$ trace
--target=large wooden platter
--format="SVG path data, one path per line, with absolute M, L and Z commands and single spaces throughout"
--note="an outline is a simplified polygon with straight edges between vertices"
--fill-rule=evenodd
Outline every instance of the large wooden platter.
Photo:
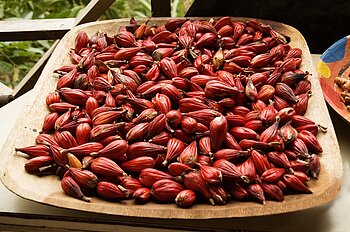
M 302 69 L 311 72 L 312 90 L 313 95 L 309 102 L 309 108 L 306 115 L 321 125 L 328 127 L 328 133 L 319 133 L 318 138 L 323 146 L 324 152 L 321 158 L 322 169 L 318 180 L 308 181 L 313 194 L 288 195 L 283 203 L 268 201 L 266 205 L 251 202 L 233 202 L 223 206 L 212 206 L 203 204 L 197 205 L 189 209 L 178 208 L 175 204 L 161 204 L 151 203 L 144 205 L 137 205 L 131 200 L 116 203 L 93 198 L 91 203 L 86 203 L 66 196 L 61 189 L 59 180 L 54 176 L 39 177 L 27 174 L 23 167 L 26 160 L 15 154 L 14 147 L 32 145 L 42 125 L 44 116 L 48 111 L 45 104 L 45 97 L 49 92 L 54 90 L 56 85 L 56 79 L 51 77 L 52 71 L 64 64 L 69 64 L 68 50 L 73 47 L 75 37 L 80 30 L 85 30 L 90 36 L 99 30 L 112 34 L 116 33 L 119 26 L 128 24 L 128 20 L 121 19 L 87 24 L 74 28 L 64 36 L 46 66 L 32 92 L 31 97 L 17 121 L 6 142 L 0 154 L 1 170 L 1 180 L 8 189 L 20 196 L 27 199 L 42 203 L 65 208 L 108 214 L 138 217 L 163 218 L 201 219 L 212 218 L 225 218 L 268 215 L 297 211 L 325 204 L 335 198 L 341 187 L 342 179 L 342 163 L 338 143 L 328 111 L 325 103 L 317 76 L 307 44 L 300 32 L 294 28 L 287 25 L 275 22 L 261 20 L 291 38 L 291 46 L 303 49 L 303 57 Z M 166 19 L 153 19 L 153 23 L 163 23 Z M 237 20 L 247 20 L 244 18 L 233 18 Z

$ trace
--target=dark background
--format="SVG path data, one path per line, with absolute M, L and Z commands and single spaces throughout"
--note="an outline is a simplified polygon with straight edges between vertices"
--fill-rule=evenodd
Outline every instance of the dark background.
M 225 16 L 248 17 L 271 20 L 287 24 L 294 27 L 302 33 L 306 40 L 310 49 L 311 53 L 317 53 L 322 54 L 328 47 L 341 38 L 350 34 L 350 0 L 317 0 L 319 1 L 311 0 L 301 1 L 293 0 L 240 0 L 195 0 L 195 1 L 185 16 Z

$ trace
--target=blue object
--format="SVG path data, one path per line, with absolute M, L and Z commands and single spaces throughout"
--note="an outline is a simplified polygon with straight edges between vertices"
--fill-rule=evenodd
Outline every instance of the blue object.
M 339 61 L 342 60 L 345 54 L 346 45 L 348 40 L 348 37 L 344 37 L 336 42 L 331 46 L 322 54 L 321 59 L 323 61 L 326 63 Z

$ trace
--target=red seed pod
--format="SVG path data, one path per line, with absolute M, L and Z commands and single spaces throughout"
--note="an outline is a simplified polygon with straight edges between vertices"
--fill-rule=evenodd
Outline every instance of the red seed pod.
M 143 122 L 145 123 L 140 123 L 135 126 L 128 131 L 125 138 L 126 138 L 127 141 L 139 141 L 144 139 L 148 130 L 149 126 L 149 123 L 147 122 Z
M 125 176 L 126 174 L 119 166 L 118 164 L 117 164 L 112 160 L 108 158 L 104 157 L 99 157 L 91 161 L 91 170 L 95 173 L 99 175 L 110 177 L 112 177 Z
M 213 199 L 215 204 L 221 205 L 225 205 L 226 204 L 229 197 L 229 195 L 227 191 L 220 185 L 214 184 L 209 184 L 208 186 L 209 192 Z
M 62 88 L 67 87 L 71 87 L 73 85 L 75 78 L 76 77 L 78 72 L 76 67 L 69 72 L 60 78 L 57 83 L 56 89 L 60 90 Z
M 175 104 L 177 104 L 179 100 L 183 98 L 183 97 L 178 88 L 171 84 L 167 84 L 162 87 L 161 92 L 169 97 L 171 101 Z
M 262 188 L 259 184 L 251 184 L 246 187 L 246 191 L 248 192 L 249 196 L 255 200 L 257 200 L 259 203 L 264 204 L 266 203 L 263 189 Z
M 303 160 L 297 159 L 295 160 L 290 160 L 290 163 L 293 170 L 296 171 L 307 172 L 308 168 L 309 170 L 309 166 L 310 166 L 308 162 L 307 162 Z
M 303 172 L 298 171 L 294 171 L 293 175 L 294 175 L 301 181 L 302 181 L 305 185 L 307 181 L 310 180 L 310 177 L 306 174 Z
M 17 152 L 21 152 L 33 157 L 44 156 L 50 156 L 51 152 L 49 147 L 46 145 L 40 144 L 36 144 L 38 145 L 26 146 L 28 147 L 15 148 L 16 153 Z
M 295 87 L 294 91 L 295 95 L 298 95 L 308 93 L 310 90 L 311 92 L 311 82 L 308 80 L 302 80 L 298 82 Z
M 47 166 L 52 164 L 54 163 L 54 159 L 50 156 L 39 156 L 32 158 L 27 161 L 26 162 L 24 166 L 25 170 L 29 173 L 40 173 L 40 169 Z
M 187 188 L 202 195 L 206 200 L 207 198 L 212 205 L 214 203 L 212 198 L 211 197 L 210 193 L 205 180 L 202 176 L 199 171 L 189 171 L 189 172 L 182 174 L 182 179 L 186 188 Z
M 263 85 L 260 89 L 258 93 L 257 98 L 258 99 L 266 103 L 275 95 L 275 88 L 271 85 Z
M 97 156 L 102 157 L 100 156 L 106 157 L 112 159 L 117 159 L 124 155 L 128 149 L 128 145 L 126 141 L 121 139 L 119 140 L 117 140 L 113 141 L 100 150 L 91 153 L 92 156 Z
M 221 149 L 214 153 L 214 158 L 215 160 L 224 159 L 232 161 L 236 161 L 241 159 L 244 158 L 248 157 L 250 155 L 248 151 L 244 151 L 232 149 Z
M 202 47 L 208 46 L 212 44 L 212 42 L 213 44 L 216 38 L 216 35 L 210 32 L 207 33 L 203 34 L 200 38 L 196 43 L 195 45 L 197 48 Z
M 171 163 L 168 167 L 168 173 L 173 176 L 175 177 L 177 176 L 181 176 L 184 171 L 188 170 L 192 170 L 192 168 L 184 164 L 178 162 L 175 162 Z
M 90 125 L 87 123 L 80 123 L 76 129 L 76 140 L 79 146 L 80 145 L 88 142 L 90 137 L 91 129 Z
M 85 105 L 85 109 L 86 109 L 88 114 L 90 115 L 88 116 L 92 116 L 92 112 L 97 108 L 98 108 L 98 104 L 97 100 L 93 97 L 89 97 L 86 101 Z
M 140 171 L 139 179 L 142 184 L 143 185 L 147 187 L 151 187 L 153 184 L 159 180 L 166 179 L 173 179 L 173 176 L 159 170 L 152 168 L 146 168 Z
M 316 179 L 317 179 L 320 172 L 320 167 L 321 169 L 319 157 L 317 155 L 313 154 L 309 162 L 309 171 L 312 177 Z
M 242 150 L 241 146 L 239 144 L 233 136 L 234 135 L 232 135 L 228 132 L 227 132 L 223 142 L 223 146 L 226 148 L 238 150 Z
M 45 116 L 42 128 L 41 133 L 43 132 L 47 132 L 54 128 L 56 122 L 59 117 L 59 114 L 57 112 L 54 112 L 46 114 L 46 116 Z
M 199 155 L 197 159 L 197 164 L 202 165 L 208 166 L 212 166 L 213 162 L 211 158 L 209 156 L 203 155 Z
M 161 132 L 157 135 L 156 135 L 152 138 L 149 140 L 149 142 L 160 145 L 166 146 L 166 145 L 168 141 L 171 137 L 172 136 L 168 133 L 164 131 Z
M 228 128 L 227 122 L 224 116 L 220 116 L 213 119 L 210 124 L 210 131 L 211 147 L 213 152 L 215 152 L 220 149 L 221 146 L 225 138 Z
M 154 199 L 158 201 L 167 203 L 174 202 L 174 201 L 176 197 L 180 192 L 184 190 L 184 187 L 180 184 L 172 180 L 168 179 L 164 179 L 156 182 L 152 185 L 152 187 L 151 191 Z
M 167 57 L 165 58 L 163 58 L 160 62 L 160 67 L 164 74 L 170 78 L 173 78 L 178 76 L 178 74 L 175 62 L 171 59 Z
M 181 154 L 181 153 L 185 148 L 185 143 L 180 140 L 176 138 L 172 138 L 168 141 L 167 146 L 167 151 L 165 160 L 163 163 L 164 166 L 175 157 Z
M 211 141 L 210 137 L 202 137 L 199 141 L 198 145 L 199 145 L 198 147 L 201 154 L 205 155 L 212 156 L 213 152 L 212 154 L 211 145 Z
M 261 111 L 260 115 L 260 119 L 265 125 L 269 125 L 273 124 L 276 120 L 276 115 L 277 117 L 278 112 L 275 108 L 273 104 L 271 104 L 266 107 L 266 108 Z
M 64 113 L 69 110 L 73 110 L 78 107 L 77 106 L 69 103 L 63 102 L 59 102 L 61 103 L 53 103 L 49 106 L 49 110 L 52 112 Z
M 61 181 L 61 187 L 66 194 L 72 197 L 88 202 L 90 202 L 90 198 L 85 197 L 81 190 L 79 186 L 71 177 L 67 176 L 65 176 Z
M 307 147 L 310 152 L 318 154 L 323 152 L 323 150 L 320 144 L 314 134 L 309 131 L 305 130 L 303 130 L 298 133 L 297 137 L 303 141 Z
M 163 114 L 167 114 L 171 109 L 171 102 L 168 96 L 167 96 L 163 94 L 157 93 L 155 97 L 153 99 L 152 97 L 152 102 L 157 110 L 158 111 Z
M 52 92 L 47 95 L 46 100 L 46 105 L 49 106 L 54 103 L 59 103 L 60 101 L 60 96 L 58 92 L 56 91 L 54 92 Z
M 310 158 L 309 152 L 307 147 L 303 140 L 298 137 L 297 137 L 290 143 L 290 147 L 293 152 L 296 153 L 297 156 L 303 158 Z
M 252 120 L 248 121 L 242 126 L 248 128 L 255 131 L 261 131 L 263 129 L 263 125 L 262 121 L 258 120 Z
M 125 114 L 127 112 L 124 110 L 122 111 L 110 111 L 102 112 L 98 114 L 92 118 L 93 125 L 96 126 L 103 124 L 109 124 L 114 122 L 119 118 Z
M 215 161 L 213 165 L 213 167 L 217 168 L 222 173 L 223 181 L 235 181 L 239 180 L 244 182 L 245 183 L 249 183 L 250 181 L 248 177 L 243 175 L 237 166 L 236 166 L 232 163 L 224 159 L 220 159 L 216 161 Z
M 269 152 L 266 154 L 269 161 L 274 164 L 280 167 L 285 167 L 283 168 L 291 169 L 291 166 L 287 156 L 282 152 L 277 152 L 277 151 L 275 152 Z
M 183 132 L 190 135 L 195 133 L 197 130 L 197 122 L 194 118 L 188 117 L 186 117 L 182 119 L 181 124 L 181 128 Z
M 124 186 L 114 184 L 109 182 L 103 181 L 99 182 L 98 181 L 96 191 L 98 196 L 104 199 L 110 199 L 108 200 L 117 199 L 125 199 L 129 197 L 130 193 L 131 192 L 123 187 Z
M 205 91 L 206 97 L 211 98 L 218 98 L 231 97 L 232 95 L 236 95 L 240 92 L 237 89 L 237 87 L 228 86 L 225 82 L 214 80 L 212 80 L 206 83 Z
M 245 122 L 247 122 L 251 120 L 259 120 L 260 118 L 260 112 L 258 111 L 249 111 L 247 114 L 243 115 L 243 116 L 245 120 Z
M 164 154 L 166 151 L 166 147 L 159 145 L 147 142 L 136 142 L 128 146 L 129 147 L 127 153 L 127 155 L 129 159 L 133 159 L 137 157 L 146 156 L 155 157 L 159 154 Z
M 64 148 L 69 148 L 74 147 L 78 145 L 76 140 L 72 134 L 68 131 L 64 131 L 60 132 L 56 131 L 54 134 L 54 137 L 55 139 L 59 145 L 60 146 Z
M 234 127 L 230 129 L 230 133 L 237 139 L 239 140 L 246 139 L 259 140 L 259 135 L 254 131 L 248 128 L 242 127 Z
M 185 164 L 188 166 L 193 167 L 195 164 L 197 160 L 198 156 L 197 146 L 197 142 L 195 141 L 194 141 L 188 145 L 181 153 L 179 157 L 180 164 L 181 163 Z
M 142 156 L 130 160 L 121 164 L 120 166 L 123 170 L 133 172 L 139 172 L 146 168 L 153 168 L 155 165 L 155 160 L 151 157 L 146 156 Z
M 276 117 L 276 121 L 269 127 L 262 132 L 259 138 L 259 141 L 267 143 L 271 142 L 275 140 L 277 135 L 278 135 L 279 119 L 279 117 Z
M 295 109 L 296 114 L 303 115 L 305 114 L 308 106 L 308 100 L 310 96 L 308 93 L 304 93 L 306 94 L 300 94 L 298 97 L 298 102 L 295 104 L 293 104 L 293 108 Z
M 138 189 L 143 187 L 139 180 L 131 176 L 126 176 L 124 177 L 119 177 L 121 186 L 122 186 L 126 189 L 129 190 L 130 194 L 134 194 L 134 192 Z
M 56 164 L 57 164 L 62 167 L 64 167 L 68 162 L 67 156 L 66 154 L 62 154 L 61 152 L 63 149 L 57 145 L 51 145 L 50 148 L 52 156 Z
M 274 105 L 277 110 L 282 110 L 282 109 L 291 107 L 291 105 L 286 101 L 279 97 L 275 95 L 273 98 L 274 102 Z
M 211 107 L 205 104 L 204 103 L 203 101 L 197 98 L 184 98 L 179 101 L 179 110 L 184 113 L 189 112 L 206 109 L 211 109 Z
M 179 126 L 181 124 L 182 120 L 182 115 L 180 111 L 176 110 L 173 110 L 169 111 L 166 115 L 167 121 L 171 127 L 175 128 Z
M 61 151 L 62 154 L 71 153 L 80 158 L 81 157 L 88 155 L 89 155 L 92 153 L 100 151 L 102 148 L 103 150 L 103 145 L 97 142 L 90 142 L 88 143 L 87 143 L 73 147 L 68 148 Z
M 275 88 L 276 94 L 276 95 L 280 97 L 288 102 L 293 103 L 297 103 L 298 101 L 298 100 L 292 89 L 287 85 L 283 83 L 277 83 Z
M 196 199 L 196 195 L 194 191 L 187 189 L 188 190 L 184 190 L 178 193 L 175 199 L 175 201 L 178 206 L 186 208 L 191 206 L 195 203 Z
M 278 111 L 278 114 L 277 114 L 280 119 L 280 124 L 282 125 L 292 120 L 293 115 L 295 115 L 295 113 L 296 113 L 294 109 L 290 107 L 288 107 L 283 109 L 282 109 Z
M 194 118 L 198 122 L 203 124 L 207 126 L 209 126 L 210 122 L 216 117 L 222 116 L 221 115 L 221 113 L 217 111 L 209 109 L 204 109 L 206 110 L 199 110 L 186 113 L 186 117 L 187 116 Z
M 269 198 L 275 201 L 281 202 L 284 201 L 284 196 L 282 191 L 281 188 L 274 184 L 265 183 L 263 182 L 259 182 L 260 185 L 263 190 L 264 194 Z
M 296 130 L 291 126 L 290 122 L 286 124 L 279 129 L 279 134 L 284 141 L 286 143 L 290 143 L 296 138 L 298 134 Z
M 149 200 L 150 202 L 151 197 L 152 193 L 151 195 L 151 190 L 147 188 L 140 188 L 136 190 L 135 191 L 133 194 L 132 198 L 134 198 L 136 202 L 136 203 L 140 204 L 147 203 Z
M 308 193 L 309 194 L 313 192 L 306 187 L 303 182 L 299 180 L 297 176 L 290 174 L 285 174 L 283 177 L 283 181 L 287 186 L 289 188 L 293 190 L 299 191 L 304 193 Z
M 283 168 L 270 168 L 261 174 L 261 179 L 266 182 L 271 183 L 277 183 L 282 177 L 285 173 L 285 169 Z
M 248 139 L 244 139 L 240 141 L 239 144 L 241 148 L 242 149 L 247 150 L 245 149 L 250 149 L 252 148 L 262 150 L 269 150 L 271 147 L 272 146 L 268 143 L 266 143 L 254 140 Z
M 248 193 L 240 184 L 236 183 L 230 183 L 227 185 L 227 189 L 230 195 L 235 199 L 239 200 L 243 200 L 249 197 Z
M 239 166 L 240 171 L 241 169 L 242 174 L 248 177 L 251 182 L 255 180 L 257 178 L 257 174 L 255 166 L 253 161 L 251 157 L 250 157 L 240 165 Z
M 260 175 L 266 171 L 267 170 L 271 168 L 271 166 L 269 162 L 266 157 L 259 152 L 255 150 L 252 150 L 251 153 L 251 157 L 257 172 Z
M 126 124 L 124 123 L 115 123 L 111 124 L 103 124 L 93 127 L 90 133 L 90 140 L 93 141 L 99 141 L 103 139 L 109 137 L 107 136 L 115 135 L 120 128 Z
M 70 167 L 69 170 L 69 174 L 76 182 L 80 187 L 85 188 L 95 188 L 98 181 L 98 179 L 96 175 L 90 171 L 86 170 L 81 170 L 77 168 Z

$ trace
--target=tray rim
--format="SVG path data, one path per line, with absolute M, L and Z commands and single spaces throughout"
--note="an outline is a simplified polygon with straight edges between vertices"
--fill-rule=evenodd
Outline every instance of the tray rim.
M 135 205 L 131 206 L 136 209 L 134 214 L 125 209 L 120 212 L 104 212 L 100 209 L 92 212 L 89 206 L 95 203 L 84 203 L 74 199 L 65 198 L 65 202 L 70 204 L 64 206 L 60 205 L 55 196 L 45 197 L 23 191 L 16 189 L 18 183 L 14 182 L 7 173 L 7 167 L 5 166 L 10 158 L 10 155 L 3 154 L 8 148 L 4 145 L 0 153 L 0 157 L 2 157 L 1 168 L 1 174 L 0 178 L 3 183 L 10 191 L 23 198 L 40 203 L 63 208 L 99 213 L 109 214 L 123 216 L 128 216 L 156 218 L 162 218 L 167 219 L 171 218 L 186 219 L 199 219 L 222 218 L 245 217 L 249 217 L 280 214 L 281 213 L 294 212 L 322 205 L 327 203 L 335 198 L 341 188 L 343 172 L 339 147 L 332 123 L 329 126 L 327 134 L 332 134 L 336 152 L 338 156 L 334 162 L 338 164 L 338 172 L 331 178 L 336 181 L 317 198 L 308 198 L 308 203 L 307 208 L 298 203 L 291 208 L 280 209 L 283 207 L 276 207 L 280 210 L 273 212 L 269 211 L 268 205 L 274 206 L 282 203 L 269 202 L 266 206 L 254 205 L 257 210 L 253 214 L 243 210 L 238 213 L 232 212 L 231 208 L 224 209 L 224 206 L 219 210 L 211 210 L 210 207 L 208 211 L 216 211 L 215 215 L 208 213 L 203 213 L 203 209 L 198 209 L 194 208 L 188 209 L 182 209 L 178 208 L 174 209 L 178 214 L 165 213 L 171 209 L 155 209 L 158 213 L 151 214 L 142 211 L 147 211 L 141 206 Z M 58 51 L 63 45 L 65 39 L 82 29 L 92 26 L 99 26 L 111 23 L 127 23 L 129 19 L 123 19 L 107 20 L 84 24 L 76 27 L 69 31 L 61 40 L 41 74 L 33 92 L 38 91 L 41 86 L 38 84 L 44 81 L 45 75 L 51 74 L 52 70 L 50 66 L 54 61 L 55 56 Z M 305 40 L 301 33 L 295 28 L 285 24 L 267 20 L 259 19 L 259 21 L 269 24 L 278 24 L 289 29 L 298 34 L 302 37 L 306 46 L 304 53 L 308 56 L 308 62 L 312 62 L 311 56 Z M 23 116 L 25 110 L 30 109 L 30 105 L 34 103 L 36 95 L 32 93 L 26 105 L 20 115 Z M 238 17 L 230 17 L 235 20 L 248 20 L 254 18 Z M 152 18 L 153 22 L 163 21 L 170 18 Z M 5 143 L 9 142 L 11 135 L 15 133 L 15 128 L 13 128 L 10 133 Z M 311 64 L 310 69 L 310 73 L 316 73 L 315 66 Z M 201 215 L 199 216 L 190 217 L 187 212 L 192 212 L 193 215 Z M 321 104 L 326 107 L 324 99 L 322 97 Z M 20 116 L 16 121 L 16 126 L 20 120 Z M 211 17 L 200 17 L 200 19 L 205 19 Z M 330 121 L 328 110 L 326 109 L 327 115 Z M 165 204 L 153 204 L 157 206 Z M 322 204 L 318 203 L 322 200 Z

